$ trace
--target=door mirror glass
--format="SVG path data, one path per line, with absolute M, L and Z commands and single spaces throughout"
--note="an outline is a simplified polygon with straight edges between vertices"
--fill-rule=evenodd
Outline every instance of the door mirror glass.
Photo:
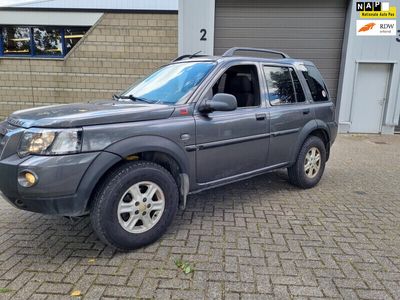
M 212 100 L 208 100 L 200 106 L 199 111 L 202 113 L 210 113 L 214 111 L 232 111 L 237 109 L 237 102 L 236 97 L 230 94 L 220 93 L 213 96 Z

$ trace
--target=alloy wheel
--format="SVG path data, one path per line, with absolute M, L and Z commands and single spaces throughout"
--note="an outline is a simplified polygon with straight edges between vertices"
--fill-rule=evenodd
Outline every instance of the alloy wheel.
M 148 181 L 144 181 L 135 184 L 128 189 L 121 198 L 118 205 L 118 210 L 117 210 L 119 222 L 123 229 L 131 233 L 143 233 L 154 227 L 160 219 L 165 209 L 165 197 L 161 188 L 153 182 Z

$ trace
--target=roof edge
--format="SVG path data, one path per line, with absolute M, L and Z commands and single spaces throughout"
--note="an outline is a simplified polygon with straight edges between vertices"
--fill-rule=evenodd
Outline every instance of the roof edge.
M 64 12 L 86 12 L 109 13 L 129 13 L 152 14 L 178 14 L 178 10 L 168 10 L 146 9 L 107 9 L 75 8 L 44 8 L 40 7 L 36 8 L 28 7 L 0 7 L 0 11 L 44 11 L 53 12 L 57 11 Z

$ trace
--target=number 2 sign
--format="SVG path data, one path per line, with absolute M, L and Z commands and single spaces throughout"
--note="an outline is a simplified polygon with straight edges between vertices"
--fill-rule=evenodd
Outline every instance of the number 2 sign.
M 200 32 L 201 34 L 200 41 L 207 41 L 207 36 L 206 38 L 207 32 L 207 30 L 205 29 L 201 29 Z

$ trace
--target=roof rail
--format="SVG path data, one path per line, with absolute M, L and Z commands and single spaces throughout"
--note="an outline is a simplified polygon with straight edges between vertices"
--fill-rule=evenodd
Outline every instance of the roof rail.
M 284 58 L 290 58 L 290 56 L 289 56 L 283 52 L 267 49 L 253 48 L 239 47 L 235 47 L 226 51 L 222 56 L 225 57 L 233 56 L 235 52 L 239 51 L 243 51 L 258 52 L 275 54 L 280 55 Z

